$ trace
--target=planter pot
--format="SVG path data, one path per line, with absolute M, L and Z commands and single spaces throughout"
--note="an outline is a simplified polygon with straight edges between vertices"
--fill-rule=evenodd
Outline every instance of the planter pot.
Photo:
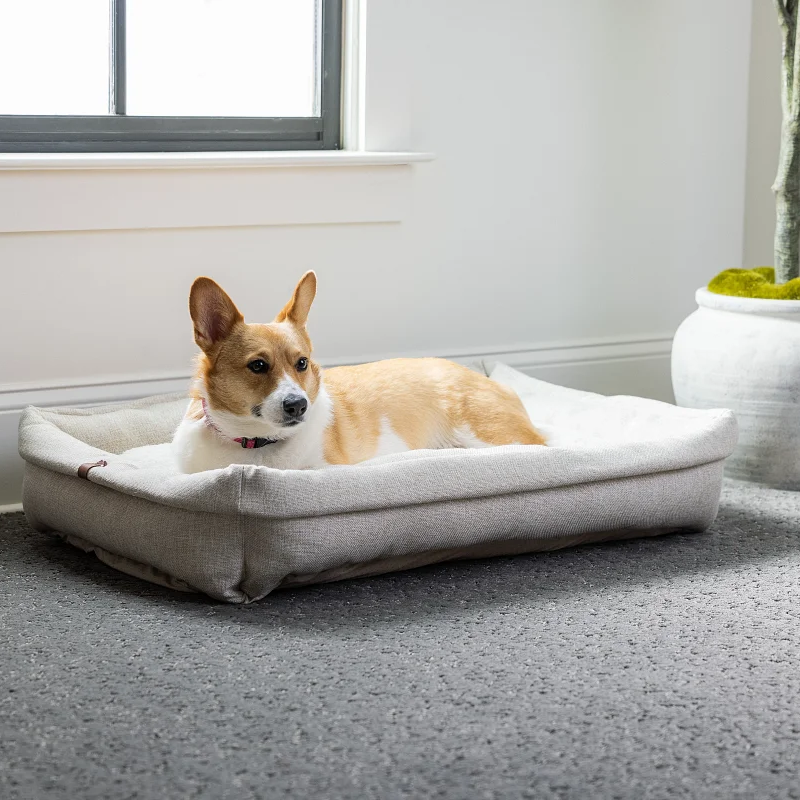
M 682 323 L 675 336 L 672 353 L 672 382 L 678 405 L 696 408 L 729 408 L 735 412 L 739 425 L 739 445 L 726 464 L 726 474 L 730 477 L 765 484 L 775 488 L 800 490 L 800 301 L 764 300 L 723 296 L 701 289 L 695 294 L 699 308 Z

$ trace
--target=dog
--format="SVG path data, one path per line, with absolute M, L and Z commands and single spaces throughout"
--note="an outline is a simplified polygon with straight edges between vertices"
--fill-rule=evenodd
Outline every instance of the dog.
M 305 326 L 318 284 L 314 271 L 303 274 L 290 300 L 270 324 L 247 324 L 231 298 L 210 277 L 198 277 L 191 287 L 189 305 L 195 341 L 200 349 L 190 403 L 174 437 L 173 447 L 180 472 L 193 473 L 241 463 L 283 469 L 306 469 L 358 463 L 375 457 L 417 449 L 472 448 L 511 444 L 546 445 L 544 438 L 533 426 L 518 396 L 511 390 L 463 366 L 440 358 L 401 358 L 324 370 L 312 359 L 312 345 Z

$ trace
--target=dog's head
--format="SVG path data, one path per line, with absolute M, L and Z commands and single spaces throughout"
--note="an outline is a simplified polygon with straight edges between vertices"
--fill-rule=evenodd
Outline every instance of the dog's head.
M 207 402 L 215 424 L 229 437 L 256 437 L 286 439 L 300 428 L 317 396 L 320 388 L 320 367 L 311 359 L 312 345 L 306 330 L 306 320 L 316 292 L 316 275 L 310 270 L 299 281 L 290 300 L 271 324 L 247 324 L 234 303 L 218 284 L 206 277 L 197 278 L 191 288 L 189 306 L 194 326 L 194 338 L 200 349 L 197 391 Z

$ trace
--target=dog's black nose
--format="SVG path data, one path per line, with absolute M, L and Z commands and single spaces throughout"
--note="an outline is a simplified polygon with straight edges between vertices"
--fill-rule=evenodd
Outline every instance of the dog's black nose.
M 285 414 L 291 418 L 298 419 L 304 415 L 307 409 L 308 403 L 307 398 L 297 395 L 288 395 L 283 402 L 283 409 Z

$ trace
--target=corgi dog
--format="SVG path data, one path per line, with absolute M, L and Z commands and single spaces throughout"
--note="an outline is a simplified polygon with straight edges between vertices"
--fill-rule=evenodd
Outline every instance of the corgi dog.
M 382 455 L 427 448 L 472 448 L 511 444 L 544 445 L 545 440 L 532 424 L 518 396 L 513 391 L 461 365 L 439 358 L 397 359 L 323 370 L 312 358 L 312 345 L 305 326 L 316 291 L 316 276 L 312 270 L 301 277 L 289 302 L 270 324 L 247 324 L 231 298 L 211 279 L 199 276 L 191 287 L 189 306 L 196 342 L 201 351 L 187 411 L 174 436 L 173 447 L 180 471 L 188 474 L 242 463 L 284 469 L 304 469 L 356 463 Z

